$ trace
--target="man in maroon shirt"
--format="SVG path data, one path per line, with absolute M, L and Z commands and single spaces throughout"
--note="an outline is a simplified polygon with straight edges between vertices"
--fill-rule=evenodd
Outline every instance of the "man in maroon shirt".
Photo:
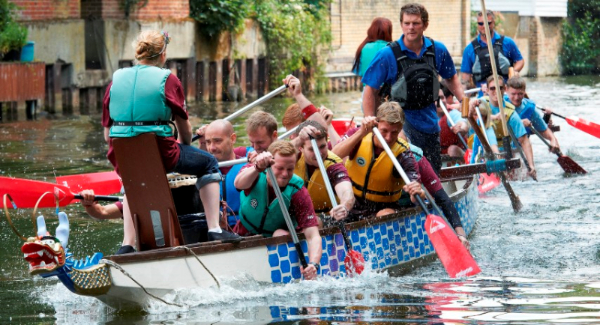
M 353 208 L 355 200 L 349 176 L 341 158 L 328 150 L 327 136 L 327 132 L 323 126 L 313 120 L 309 120 L 299 124 L 296 134 L 300 133 L 304 127 L 313 126 L 318 132 L 314 138 L 320 151 L 315 153 L 310 139 L 304 141 L 299 147 L 300 153 L 295 169 L 295 174 L 304 179 L 304 185 L 308 190 L 317 213 L 328 213 L 336 220 L 340 220 L 346 218 L 349 211 Z M 325 185 L 323 176 L 320 171 L 318 159 L 324 162 L 327 174 L 327 180 L 331 185 L 336 195 L 339 205 L 334 208 L 330 200 Z
M 296 151 L 293 145 L 286 141 L 276 141 L 268 147 L 269 151 L 259 154 L 256 158 L 254 164 L 249 164 L 244 167 L 235 179 L 235 187 L 244 191 L 240 213 L 240 220 L 234 229 L 239 235 L 258 234 L 265 236 L 281 236 L 290 234 L 281 218 L 283 214 L 278 204 L 274 202 L 276 198 L 273 188 L 272 180 L 266 176 L 265 168 L 272 168 L 277 184 L 285 197 L 291 196 L 289 203 L 289 215 L 297 222 L 296 231 L 304 233 L 308 244 L 309 266 L 301 271 L 306 279 L 315 278 L 322 252 L 321 239 L 318 228 L 318 224 L 311 199 L 306 188 L 302 186 L 302 180 L 293 173 L 296 163 Z M 253 228 L 249 229 L 243 224 L 258 225 L 260 233 Z M 258 201 L 266 196 L 266 202 Z M 286 228 L 272 229 L 281 225 Z M 267 188 L 258 188 L 263 185 Z
M 409 148 L 408 143 L 398 137 L 402 128 L 404 120 L 404 115 L 402 110 L 396 102 L 385 102 L 377 109 L 377 117 L 368 116 L 363 119 L 361 127 L 350 129 L 332 151 L 341 157 L 347 157 L 346 166 L 352 181 L 356 202 L 354 207 L 350 212 L 350 220 L 369 217 L 375 215 L 379 216 L 397 212 L 400 208 L 398 202 L 402 189 L 410 194 L 412 201 L 414 195 L 424 196 L 420 183 L 420 176 L 418 172 L 417 163 Z M 408 177 L 410 184 L 404 184 L 398 172 L 385 152 L 382 145 L 371 131 L 376 125 L 387 144 L 396 155 L 397 159 Z

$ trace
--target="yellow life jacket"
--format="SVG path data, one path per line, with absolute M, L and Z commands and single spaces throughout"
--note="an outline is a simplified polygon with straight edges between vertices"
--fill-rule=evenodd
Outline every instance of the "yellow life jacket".
M 503 147 L 502 146 L 502 140 L 504 136 L 503 132 L 502 123 L 501 119 L 492 121 L 492 125 L 494 129 L 499 148 Z M 508 124 L 509 119 L 515 111 L 515 106 L 508 102 L 504 100 L 504 108 L 505 118 Z M 494 110 L 488 96 L 485 96 L 480 99 L 485 100 L 489 103 L 491 109 Z
M 294 172 L 295 174 L 303 179 L 312 200 L 315 212 L 319 213 L 322 212 L 327 212 L 333 208 L 324 182 L 323 176 L 319 168 L 316 168 L 309 180 L 307 167 L 304 155 L 302 155 L 296 164 Z M 342 163 L 342 159 L 329 150 L 328 152 L 327 158 L 323 161 L 326 169 L 337 163 Z M 339 202 L 336 195 L 336 200 Z
M 401 195 L 402 188 L 405 184 L 400 176 L 395 177 L 393 171 L 395 167 L 385 151 L 380 154 L 376 159 L 374 156 L 374 151 L 373 134 L 371 133 L 364 137 L 357 153 L 353 159 L 348 159 L 345 164 L 352 182 L 354 195 L 374 202 L 393 202 L 398 201 Z M 402 139 L 398 139 L 391 148 L 392 152 L 396 157 L 401 153 L 409 149 L 408 143 Z

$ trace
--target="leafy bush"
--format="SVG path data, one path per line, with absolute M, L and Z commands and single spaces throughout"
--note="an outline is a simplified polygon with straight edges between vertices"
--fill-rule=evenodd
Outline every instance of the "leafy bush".
M 318 55 L 321 50 L 329 50 L 325 47 L 331 43 L 331 35 L 327 7 L 329 0 L 290 0 L 286 1 L 274 0 L 257 0 L 254 9 L 255 18 L 259 23 L 266 39 L 270 62 L 270 77 L 272 85 L 280 84 L 281 80 L 288 74 L 296 70 L 304 70 L 308 67 L 313 68 L 317 79 L 312 81 L 323 81 L 318 78 L 322 73 L 322 62 L 318 62 Z
M 207 36 L 212 37 L 217 35 L 223 31 L 240 31 L 243 26 L 244 20 L 248 15 L 248 7 L 246 0 L 190 0 L 190 17 L 198 21 L 201 32 L 205 33 Z
M 26 43 L 28 33 L 28 29 L 15 21 L 15 10 L 18 9 L 16 5 L 6 0 L 0 0 L 0 55 L 3 55 L 11 50 L 16 50 L 22 48 Z
M 587 74 L 596 72 L 600 72 L 600 46 L 597 45 L 600 37 L 600 0 L 574 0 L 568 2 L 568 18 L 563 25 L 563 46 L 560 58 L 565 74 Z

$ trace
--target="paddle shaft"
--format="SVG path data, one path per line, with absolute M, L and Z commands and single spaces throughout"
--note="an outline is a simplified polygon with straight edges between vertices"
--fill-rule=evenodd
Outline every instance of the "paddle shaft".
M 480 110 L 478 106 L 475 106 L 475 108 L 478 118 L 482 132 L 486 141 L 489 142 L 486 131 L 485 126 Z
M 336 199 L 335 194 L 330 181 L 327 175 L 327 172 L 321 157 L 317 142 L 314 138 L 311 138 L 311 144 L 314 152 L 317 158 L 318 165 L 326 187 L 331 203 L 334 208 L 338 206 L 338 203 Z M 346 232 L 345 226 L 343 221 L 339 221 L 338 227 L 340 230 L 346 247 L 348 251 L 352 250 L 350 242 Z
M 486 41 L 488 49 L 491 66 L 494 80 L 496 88 L 496 92 L 498 104 L 500 111 L 504 138 L 508 137 L 507 123 L 505 114 L 504 109 L 504 104 L 500 88 L 499 81 L 496 64 L 495 55 L 493 48 L 493 44 L 489 26 L 487 22 L 487 12 L 485 4 L 485 0 L 481 0 L 481 5 L 484 16 L 483 18 L 485 31 Z
M 279 136 L 278 135 L 278 140 L 282 140 L 285 139 L 295 132 L 296 132 L 297 129 L 299 125 L 296 126 L 289 130 Z
M 564 116 L 553 112 L 551 114 L 561 118 L 567 120 L 567 117 Z M 536 106 L 536 108 L 537 108 L 545 112 L 546 112 L 546 109 L 544 107 Z
M 534 133 L 541 139 L 544 144 L 545 144 L 551 149 L 552 147 L 550 143 L 532 126 L 530 128 L 532 131 Z M 559 157 L 563 156 L 563 154 L 559 151 L 557 152 L 553 152 Z
M 286 90 L 288 86 L 287 85 L 283 85 L 278 88 L 272 91 L 260 98 L 242 108 L 238 110 L 232 114 L 223 119 L 227 121 L 230 121 L 243 114 L 254 107 L 259 105 L 280 94 Z M 200 136 L 196 134 L 192 138 L 191 142 L 198 140 Z
M 453 128 L 456 124 L 455 123 L 450 116 L 448 111 L 443 102 L 443 101 L 440 100 L 439 102 L 442 109 L 448 120 L 452 126 Z M 466 151 L 468 148 L 468 146 L 463 137 L 459 134 L 457 134 L 457 136 L 464 146 Z
M 509 126 L 508 128 L 509 134 L 516 146 L 519 153 L 525 164 L 528 171 L 531 172 L 531 168 L 527 159 L 525 155 L 522 147 L 515 135 L 513 131 Z M 538 180 L 534 178 L 532 178 L 536 181 Z M 513 157 L 509 157 L 507 158 L 511 158 Z
M 113 201 L 111 202 L 123 201 L 123 197 L 115 196 L 94 196 L 94 200 L 97 201 Z M 79 194 L 76 194 L 72 196 L 75 199 L 83 200 L 83 196 Z
M 405 184 L 407 185 L 411 182 L 401 166 L 377 127 L 373 127 L 372 131 L 376 136 L 381 144 L 381 145 L 391 160 L 396 169 L 400 174 Z M 422 200 L 420 196 L 416 195 L 415 197 L 418 203 L 423 210 L 426 214 L 430 214 L 429 210 Z
M 464 94 L 468 95 L 474 93 L 478 93 L 481 89 L 480 87 L 478 88 L 471 89 L 464 91 Z
M 281 210 L 283 215 L 290 234 L 291 236 L 298 254 L 299 259 L 303 267 L 306 268 L 308 265 L 300 244 L 296 231 L 288 211 L 283 200 L 283 197 L 275 176 L 271 168 L 270 167 L 266 169 L 268 177 L 271 179 L 272 186 L 276 195 Z
M 468 119 L 474 131 L 478 137 L 486 153 L 487 157 L 491 160 L 495 160 L 495 156 L 487 139 L 481 129 L 477 127 L 477 122 L 472 118 L 474 117 L 469 116 Z M 514 211 L 517 212 L 522 208 L 522 204 L 519 198 L 512 188 L 510 184 L 507 180 L 505 171 L 498 174 L 508 194 Z

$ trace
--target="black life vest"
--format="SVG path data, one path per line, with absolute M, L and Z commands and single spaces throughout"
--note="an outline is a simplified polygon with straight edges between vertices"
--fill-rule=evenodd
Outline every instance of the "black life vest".
M 491 63 L 489 56 L 489 47 L 482 47 L 477 40 L 476 37 L 471 43 L 475 53 L 475 61 L 472 68 L 473 80 L 476 84 L 480 82 L 486 82 L 486 79 L 493 74 Z M 506 80 L 508 77 L 508 69 L 512 66 L 513 62 L 506 57 L 503 51 L 503 42 L 505 37 L 502 36 L 493 43 L 495 61 L 496 59 L 496 66 L 498 69 L 498 73 Z
M 393 85 L 385 85 L 382 89 L 382 96 L 390 95 L 392 101 L 397 101 L 404 110 L 420 110 L 430 105 L 438 99 L 440 86 L 436 66 L 435 45 L 433 39 L 429 38 L 432 44 L 426 50 L 422 57 L 417 59 L 410 58 L 402 52 L 401 48 L 397 41 L 389 43 L 396 60 L 397 66 L 397 76 Z

